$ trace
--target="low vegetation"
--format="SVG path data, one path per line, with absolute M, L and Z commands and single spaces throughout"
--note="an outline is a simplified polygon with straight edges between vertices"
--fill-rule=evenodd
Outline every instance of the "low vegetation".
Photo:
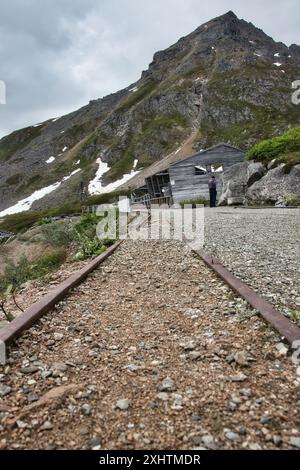
M 147 96 L 151 93 L 153 92 L 157 85 L 156 81 L 150 80 L 149 81 L 143 84 L 138 90 L 134 92 L 122 103 L 118 109 L 118 111 L 122 112 L 126 112 L 141 101 Z
M 26 147 L 30 142 L 41 134 L 42 127 L 30 127 L 23 129 L 20 131 L 16 131 L 0 140 L 0 161 L 6 161 L 10 159 L 17 151 L 22 149 Z
M 207 206 L 209 205 L 209 201 L 202 197 L 200 197 L 198 198 L 189 200 L 185 200 L 180 202 L 180 205 L 183 209 L 185 205 L 190 205 L 193 207 L 191 208 L 196 208 L 197 205 L 202 205 Z
M 289 207 L 300 207 L 300 198 L 299 196 L 295 196 L 291 195 L 292 196 L 287 196 L 285 199 L 285 204 Z
M 102 217 L 100 217 L 95 214 L 88 214 L 81 217 L 77 222 L 71 221 L 58 221 L 44 224 L 41 230 L 43 238 L 46 243 L 56 247 L 68 247 L 72 246 L 76 251 L 75 260 L 83 260 L 96 257 L 103 253 L 107 247 L 114 243 L 115 240 L 108 239 L 102 240 L 99 239 L 96 234 L 97 224 L 101 221 Z
M 270 162 L 275 159 L 280 163 L 285 163 L 291 165 L 300 164 L 300 125 L 279 136 L 265 140 L 259 143 L 249 150 L 246 156 L 247 160 L 252 160 L 259 161 L 265 164 Z
M 0 308 L 8 321 L 12 321 L 15 317 L 7 310 L 6 303 L 11 297 L 18 309 L 22 311 L 22 309 L 18 304 L 15 296 L 17 291 L 21 285 L 30 280 L 37 279 L 44 276 L 57 269 L 66 259 L 67 254 L 65 249 L 59 248 L 61 249 L 55 249 L 34 261 L 35 262 L 31 262 L 24 255 L 16 265 L 11 260 L 5 270 L 4 275 L 0 277 Z
M 23 309 L 17 304 L 15 296 L 20 286 L 30 280 L 41 278 L 56 270 L 68 259 L 72 261 L 79 261 L 97 257 L 116 241 L 109 238 L 101 240 L 97 236 L 97 224 L 103 219 L 95 214 L 76 215 L 77 210 L 82 208 L 76 204 L 62 206 L 51 211 L 35 212 L 27 212 L 8 216 L 0 226 L 0 230 L 10 230 L 19 233 L 18 237 L 26 237 L 26 231 L 33 226 L 39 227 L 38 241 L 47 247 L 47 253 L 33 261 L 24 256 L 15 263 L 9 261 L 2 276 L 0 276 L 0 309 L 8 321 L 12 321 L 14 318 L 7 308 L 7 302 L 12 299 L 17 307 L 21 310 Z M 96 197 L 90 200 L 95 204 L 101 204 L 114 202 L 120 193 L 113 193 Z M 73 213 L 74 217 L 70 218 L 55 220 L 56 215 L 63 213 Z M 31 237 L 31 243 L 36 242 Z

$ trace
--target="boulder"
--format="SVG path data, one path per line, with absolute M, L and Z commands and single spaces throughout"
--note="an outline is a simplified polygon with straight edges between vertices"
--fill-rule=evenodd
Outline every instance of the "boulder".
M 249 162 L 248 171 L 248 179 L 247 183 L 248 187 L 252 186 L 255 182 L 259 181 L 265 174 L 266 172 L 265 168 L 263 164 L 259 162 Z
M 224 172 L 221 176 L 222 186 L 223 184 L 222 191 L 219 201 L 219 205 L 227 205 L 243 204 L 244 198 L 247 190 L 248 174 L 248 170 L 249 162 L 242 162 L 232 166 Z
M 280 206 L 286 198 L 295 197 L 300 197 L 300 165 L 296 165 L 289 170 L 285 164 L 282 164 L 274 169 L 269 171 L 265 176 L 248 188 L 245 198 L 245 202 L 250 205 L 271 203 Z

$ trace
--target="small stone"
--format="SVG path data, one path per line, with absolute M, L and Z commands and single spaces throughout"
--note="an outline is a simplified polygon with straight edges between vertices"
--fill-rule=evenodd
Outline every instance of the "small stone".
M 55 341 L 58 341 L 56 342 L 61 341 L 64 337 L 65 336 L 61 333 L 54 333 L 54 337 L 53 335 Z
M 194 351 L 197 346 L 197 345 L 196 341 L 192 340 L 188 340 L 180 343 L 180 347 L 181 347 L 186 351 Z
M 45 380 L 50 377 L 51 377 L 53 372 L 51 371 L 44 371 L 42 372 L 41 373 L 41 377 L 44 381 Z
M 101 441 L 98 439 L 91 439 L 87 441 L 88 448 L 89 446 L 91 449 L 95 449 L 95 448 L 100 446 L 101 449 Z
M 267 416 L 263 416 L 260 421 L 260 423 L 264 425 L 269 424 L 272 422 L 272 416 L 266 415 Z
M 10 386 L 2 385 L 0 385 L 0 397 L 2 397 L 2 398 L 6 396 L 11 393 L 12 389 Z
M 239 351 L 241 352 L 237 352 L 234 356 L 234 361 L 239 365 L 245 367 L 249 366 L 248 357 L 248 355 L 246 351 Z
M 261 450 L 261 446 L 259 444 L 255 443 L 249 443 L 249 446 L 248 444 L 249 449 L 254 451 Z
M 140 368 L 139 366 L 132 364 L 129 365 L 125 367 L 128 371 L 133 372 L 137 372 Z
M 205 447 L 211 450 L 216 450 L 217 448 L 217 446 L 212 436 L 210 435 L 206 435 L 202 436 L 202 441 Z
M 46 431 L 51 430 L 53 429 L 53 425 L 48 421 L 47 421 L 41 426 L 40 430 L 42 431 Z
M 88 428 L 82 428 L 79 430 L 79 433 L 81 436 L 85 436 L 89 434 L 89 432 Z
M 157 394 L 157 398 L 162 401 L 168 401 L 169 397 L 169 394 L 165 392 L 161 392 Z
M 274 435 L 273 438 L 273 443 L 277 446 L 279 446 L 282 442 L 282 440 L 280 436 L 276 435 Z
M 244 396 L 249 398 L 249 396 L 250 398 L 252 394 L 251 389 L 246 389 L 244 388 L 240 390 L 240 394 Z
M 130 404 L 128 399 L 122 399 L 118 400 L 116 404 L 116 408 L 120 409 L 120 410 L 124 411 L 128 410 Z
M 52 367 L 52 373 L 53 377 L 58 377 L 64 373 L 67 369 L 68 368 L 66 364 L 64 363 L 54 363 Z
M 300 437 L 291 437 L 290 440 L 290 444 L 294 447 L 296 447 L 300 449 Z
M 18 428 L 21 429 L 25 429 L 27 426 L 28 425 L 24 422 L 20 420 L 18 420 L 17 423 L 16 422 Z
M 236 441 L 240 440 L 240 438 L 239 434 L 229 431 L 225 433 L 225 437 L 230 440 L 232 441 Z
M 91 406 L 88 404 L 83 404 L 81 408 L 84 415 L 86 416 L 90 416 L 91 414 Z
M 234 354 L 231 354 L 226 357 L 226 361 L 228 364 L 232 364 L 235 360 L 235 358 Z
M 283 356 L 287 355 L 288 351 L 288 348 L 282 343 L 278 343 L 276 346 L 276 348 L 279 354 Z
M 196 361 L 201 358 L 202 354 L 200 352 L 196 351 L 193 351 L 189 353 L 189 356 L 191 360 Z
M 168 392 L 176 391 L 177 389 L 175 382 L 170 378 L 168 377 L 162 381 L 158 388 L 159 388 L 160 391 L 170 391 Z
M 192 421 L 197 422 L 201 421 L 201 417 L 198 415 L 192 415 Z
M 24 367 L 20 369 L 20 371 L 21 373 L 26 375 L 33 374 L 39 371 L 39 368 L 34 366 L 30 367 Z
M 172 398 L 174 399 L 173 405 L 172 405 L 171 409 L 175 410 L 176 411 L 181 411 L 183 408 L 183 400 L 181 395 L 173 394 Z
M 39 400 L 39 396 L 35 393 L 29 393 L 27 397 L 28 402 L 30 403 L 35 402 Z
M 243 374 L 239 374 L 234 376 L 229 376 L 229 380 L 232 382 L 245 382 L 243 381 L 247 380 L 247 376 Z
M 237 407 L 237 403 L 236 405 L 235 403 L 231 401 L 230 403 L 229 401 L 228 409 L 229 407 L 229 411 L 233 412 L 236 411 Z
M 28 380 L 27 384 L 30 386 L 35 385 L 37 382 L 35 380 L 31 379 L 32 380 Z

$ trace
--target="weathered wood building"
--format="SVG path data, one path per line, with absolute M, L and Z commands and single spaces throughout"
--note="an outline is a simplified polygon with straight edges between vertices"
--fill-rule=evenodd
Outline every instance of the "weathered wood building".
M 229 167 L 244 160 L 246 154 L 241 150 L 228 144 L 223 143 L 197 153 L 170 166 L 169 168 L 151 176 L 146 179 L 147 191 L 151 197 L 158 198 L 172 195 L 174 202 L 195 199 L 202 197 L 209 200 L 208 181 L 212 174 L 216 177 L 219 191 L 221 190 L 221 184 L 220 175 Z

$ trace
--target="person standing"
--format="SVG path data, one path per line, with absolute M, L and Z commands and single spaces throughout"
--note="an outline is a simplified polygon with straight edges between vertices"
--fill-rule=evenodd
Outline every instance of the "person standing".
M 210 206 L 211 208 L 216 207 L 217 193 L 217 184 L 215 176 L 211 176 L 211 177 L 209 180 L 208 184 L 210 195 Z

